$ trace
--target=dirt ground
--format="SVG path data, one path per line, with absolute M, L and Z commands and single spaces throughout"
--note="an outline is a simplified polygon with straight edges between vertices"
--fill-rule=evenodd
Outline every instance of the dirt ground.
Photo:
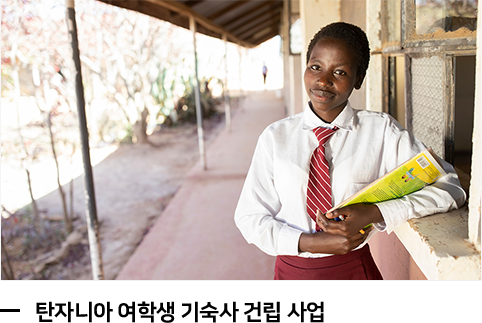
M 114 279 L 140 242 L 179 188 L 185 175 L 199 159 L 197 129 L 195 123 L 183 125 L 163 128 L 149 136 L 150 144 L 141 145 L 129 144 L 122 144 L 93 168 L 97 209 L 101 242 L 104 279 Z M 46 225 L 46 234 L 43 236 L 35 231 L 27 207 L 20 209 L 7 219 L 2 217 L 2 233 L 9 262 L 13 270 L 14 279 L 88 280 L 92 278 L 87 228 L 85 217 L 84 179 L 80 176 L 74 179 L 74 205 L 75 211 L 74 232 L 65 237 L 58 190 L 53 191 L 38 200 L 39 209 Z M 206 147 L 224 127 L 224 114 L 220 113 L 204 122 L 204 138 Z M 2 265 L 6 266 L 7 260 L 2 254 Z M 234 111 L 236 107 L 235 102 L 230 105 Z M 2 270 L 2 279 L 6 278 Z

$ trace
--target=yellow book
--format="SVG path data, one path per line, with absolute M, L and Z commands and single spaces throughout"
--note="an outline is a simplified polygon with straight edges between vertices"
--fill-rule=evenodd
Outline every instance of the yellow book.
M 399 198 L 411 193 L 419 190 L 426 186 L 433 183 L 446 174 L 441 165 L 437 157 L 429 147 L 415 156 L 388 173 L 373 182 L 352 196 L 336 206 L 332 208 L 329 212 L 342 207 L 357 203 L 370 204 L 389 200 Z

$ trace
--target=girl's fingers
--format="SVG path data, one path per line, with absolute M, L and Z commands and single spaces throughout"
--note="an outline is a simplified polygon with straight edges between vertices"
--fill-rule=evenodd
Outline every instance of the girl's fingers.
M 317 210 L 316 221 L 319 226 L 323 229 L 324 227 L 325 229 L 328 224 L 328 221 L 324 214 L 319 210 Z
M 341 230 L 339 226 L 341 224 L 338 222 L 334 222 L 334 221 L 327 218 L 325 214 L 318 210 L 317 213 L 316 222 L 318 225 L 323 231 L 327 233 L 334 234 L 345 235 L 343 231 L 344 230 Z
M 316 222 L 321 229 L 325 232 L 333 234 L 339 234 L 339 228 L 336 227 L 336 223 L 326 217 L 325 213 L 324 215 L 320 210 L 317 210 L 317 213 Z

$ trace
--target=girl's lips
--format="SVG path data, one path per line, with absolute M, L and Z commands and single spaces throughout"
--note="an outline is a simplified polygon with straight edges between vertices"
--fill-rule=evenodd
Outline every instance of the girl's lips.
M 321 98 L 331 98 L 335 96 L 335 94 L 334 93 L 322 90 L 318 90 L 312 89 L 311 91 L 314 96 Z

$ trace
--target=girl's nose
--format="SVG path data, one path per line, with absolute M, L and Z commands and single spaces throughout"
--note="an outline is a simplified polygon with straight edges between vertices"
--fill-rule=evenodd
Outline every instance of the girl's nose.
M 331 78 L 331 74 L 326 72 L 320 72 L 317 78 L 317 83 L 321 86 L 323 87 L 330 86 L 333 84 Z

